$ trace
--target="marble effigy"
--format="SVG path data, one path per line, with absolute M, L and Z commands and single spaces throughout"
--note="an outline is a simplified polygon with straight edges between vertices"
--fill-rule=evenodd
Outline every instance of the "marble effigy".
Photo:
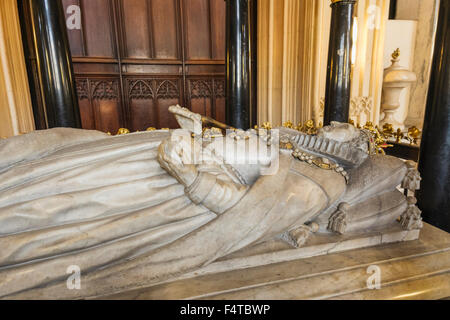
M 391 242 L 417 239 L 422 223 L 414 198 L 408 198 L 398 190 L 399 186 L 413 191 L 419 187 L 420 178 L 412 163 L 375 153 L 371 134 L 347 124 L 334 123 L 320 130 L 317 135 L 307 135 L 291 129 L 236 131 L 224 136 L 216 130 L 202 130 L 201 116 L 178 106 L 169 108 L 183 129 L 142 132 L 112 137 L 96 131 L 56 128 L 0 141 L 0 298 L 62 299 L 85 298 L 109 295 L 182 277 L 195 272 L 211 273 L 307 257 Z M 74 265 L 80 270 L 81 287 L 74 289 L 68 286 L 68 272 Z

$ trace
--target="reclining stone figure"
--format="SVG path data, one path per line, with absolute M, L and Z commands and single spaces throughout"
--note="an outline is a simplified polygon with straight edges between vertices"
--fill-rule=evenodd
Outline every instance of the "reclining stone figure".
M 315 135 L 307 135 L 291 129 L 281 128 L 276 132 L 239 131 L 227 136 L 207 137 L 202 132 L 201 117 L 179 106 L 169 108 L 183 129 L 150 131 L 114 136 L 95 131 L 61 128 L 40 131 L 0 141 L 0 298 L 67 299 L 96 297 L 156 284 L 196 270 L 241 249 L 273 239 L 281 239 L 298 248 L 316 233 L 333 235 L 366 230 L 381 230 L 399 222 L 400 216 L 406 228 L 421 227 L 420 223 L 407 223 L 409 211 L 417 215 L 413 202 L 396 189 L 402 184 L 417 189 L 420 178 L 415 170 L 398 158 L 374 154 L 371 135 L 348 124 L 333 123 Z M 80 268 L 82 277 L 81 290 L 69 290 L 66 284 L 68 267 L 76 265 Z

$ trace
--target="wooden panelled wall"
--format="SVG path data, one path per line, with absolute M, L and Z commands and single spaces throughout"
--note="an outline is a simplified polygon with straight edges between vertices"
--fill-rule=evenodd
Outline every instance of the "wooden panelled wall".
M 176 128 L 177 124 L 174 118 L 167 110 L 170 105 L 179 104 L 199 113 L 215 118 L 220 121 L 225 122 L 225 0 L 62 0 L 69 22 L 68 33 L 72 55 L 83 128 L 115 133 L 119 127 L 125 127 L 131 130 L 144 130 L 149 127 L 164 128 Z M 80 8 L 81 23 L 77 26 L 77 8 Z

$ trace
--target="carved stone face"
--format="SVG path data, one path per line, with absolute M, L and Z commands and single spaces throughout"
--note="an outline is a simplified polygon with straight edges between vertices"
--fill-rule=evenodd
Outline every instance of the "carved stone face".
M 319 130 L 318 135 L 329 139 L 341 142 L 347 142 L 358 138 L 359 134 L 359 130 L 352 125 L 347 123 L 343 123 L 332 121 L 330 125 L 324 127 Z

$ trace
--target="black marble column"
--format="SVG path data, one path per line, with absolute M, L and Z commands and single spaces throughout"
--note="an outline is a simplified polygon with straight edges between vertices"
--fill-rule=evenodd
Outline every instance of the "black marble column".
M 227 124 L 235 128 L 248 129 L 250 126 L 251 117 L 250 112 L 250 101 L 251 97 L 250 88 L 251 74 L 250 61 L 250 40 L 251 36 L 250 29 L 250 9 L 249 0 L 226 0 L 226 69 L 227 78 L 226 91 L 226 120 Z
M 450 0 L 441 0 L 440 5 L 438 22 L 430 80 L 419 160 L 419 170 L 422 177 L 421 188 L 417 193 L 418 205 L 422 212 L 424 220 L 438 227 L 450 232 Z
M 352 38 L 353 14 L 356 0 L 332 0 L 332 13 L 329 44 L 327 72 L 325 99 L 324 125 L 328 125 L 331 121 L 348 122 L 349 115 L 351 77 L 351 60 Z
M 80 116 L 72 66 L 62 1 L 56 0 L 27 0 L 30 9 L 31 21 L 31 29 L 33 33 L 42 98 L 45 110 L 47 125 L 49 128 L 56 127 L 72 127 L 81 128 Z

